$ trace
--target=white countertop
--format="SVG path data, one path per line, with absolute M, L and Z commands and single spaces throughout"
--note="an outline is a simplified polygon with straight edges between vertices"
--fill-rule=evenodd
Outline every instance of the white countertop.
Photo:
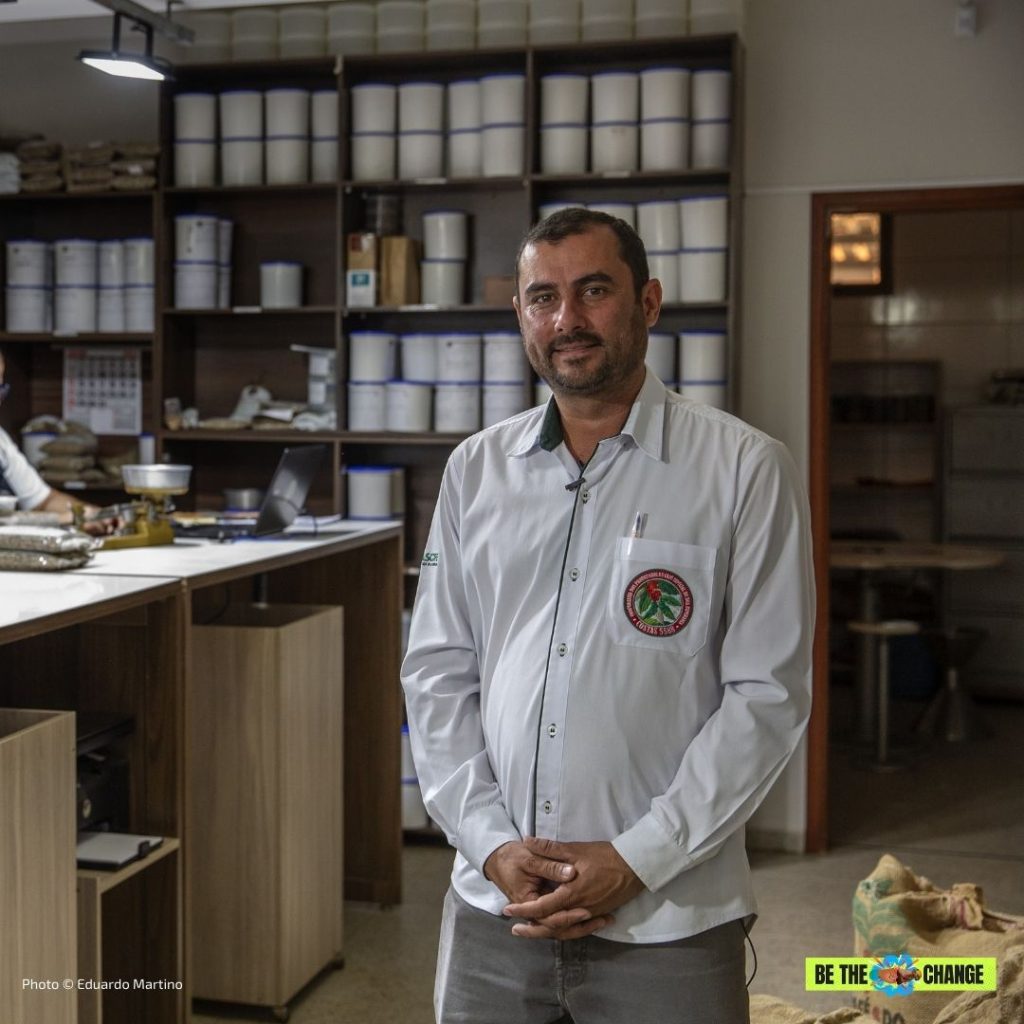
M 87 577 L 72 572 L 0 572 L 0 635 L 13 627 L 21 627 L 50 618 L 88 609 L 90 618 L 104 614 L 104 607 L 128 597 L 164 590 L 168 587 L 168 580 L 149 577 L 128 578 L 123 576 Z
M 308 530 L 271 538 L 247 538 L 224 542 L 196 539 L 177 539 L 174 544 L 98 551 L 88 565 L 68 573 L 74 577 L 159 577 L 183 580 L 193 584 L 203 582 L 203 578 L 243 568 L 271 568 L 275 562 L 294 560 L 295 556 L 315 556 L 331 553 L 330 549 L 343 550 L 347 547 L 359 547 L 395 533 L 402 525 L 399 520 L 387 521 L 339 521 L 320 528 L 315 536 Z

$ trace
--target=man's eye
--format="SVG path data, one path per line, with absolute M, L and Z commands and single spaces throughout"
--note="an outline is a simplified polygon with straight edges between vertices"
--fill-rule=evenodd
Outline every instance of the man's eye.
M 584 294 L 589 297 L 603 296 L 607 291 L 605 287 L 603 286 L 594 285 L 587 288 Z
M 534 305 L 543 305 L 552 301 L 553 297 L 552 293 L 541 293 L 534 296 L 532 303 Z

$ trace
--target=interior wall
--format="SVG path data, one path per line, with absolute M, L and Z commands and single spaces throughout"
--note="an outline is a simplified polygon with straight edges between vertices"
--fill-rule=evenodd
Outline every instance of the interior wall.
M 810 197 L 813 192 L 1017 183 L 1024 181 L 1024 134 L 1020 130 L 1020 102 L 1024 92 L 1024 63 L 1020 60 L 1024 7 L 1016 0 L 986 0 L 980 4 L 977 36 L 964 38 L 954 36 L 955 4 L 921 0 L 858 0 L 774 0 L 770 3 L 749 1 L 745 11 L 745 196 L 741 360 L 741 414 L 788 444 L 801 465 L 808 465 Z M 752 822 L 752 831 L 789 836 L 805 830 L 805 762 L 799 757 L 787 769 Z

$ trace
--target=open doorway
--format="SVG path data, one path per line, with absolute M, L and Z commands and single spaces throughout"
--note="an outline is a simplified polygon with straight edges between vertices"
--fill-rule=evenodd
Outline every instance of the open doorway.
M 850 733 L 876 733 L 877 720 L 866 721 L 859 693 L 853 696 L 836 681 L 837 648 L 832 586 L 833 534 L 899 535 L 909 540 L 949 541 L 957 536 L 942 519 L 950 488 L 945 430 L 950 409 L 984 399 L 977 385 L 986 359 L 983 343 L 963 345 L 964 327 L 956 312 L 957 280 L 942 281 L 933 275 L 926 289 L 900 275 L 900 231 L 910 244 L 928 249 L 928 232 L 962 232 L 976 213 L 987 229 L 1005 230 L 1014 237 L 991 290 L 988 313 L 1007 326 L 1007 336 L 1015 339 L 1002 351 L 1024 353 L 1022 284 L 1024 213 L 1024 186 L 818 194 L 812 196 L 812 279 L 810 391 L 810 488 L 818 601 L 814 675 L 815 698 L 808 745 L 808 850 L 822 851 L 835 837 L 830 827 L 829 782 L 844 751 L 829 748 L 837 714 L 851 716 Z M 830 282 L 831 219 L 835 213 L 876 212 L 892 225 L 896 243 L 892 290 L 839 299 Z M 944 573 L 922 574 L 916 584 L 923 587 L 903 604 L 904 615 L 927 626 L 949 619 L 949 595 L 943 592 Z M 945 294 L 952 321 L 938 329 L 924 304 L 934 294 Z M 892 789 L 915 784 L 915 775 L 895 774 L 886 784 Z M 942 335 L 950 344 L 959 341 L 958 359 L 950 362 L 942 348 Z M 920 639 L 910 655 L 919 670 L 927 660 Z M 904 424 L 894 432 L 886 429 L 893 416 Z M 965 301 L 986 303 L 986 299 L 970 293 Z M 863 776 L 864 791 L 873 788 L 870 775 Z M 837 419 L 850 425 L 837 432 L 834 428 Z M 964 290 L 978 289 L 976 275 Z M 952 261 L 941 270 L 956 272 Z M 1004 546 L 1019 542 L 1006 536 Z M 859 467 L 855 457 L 868 456 Z

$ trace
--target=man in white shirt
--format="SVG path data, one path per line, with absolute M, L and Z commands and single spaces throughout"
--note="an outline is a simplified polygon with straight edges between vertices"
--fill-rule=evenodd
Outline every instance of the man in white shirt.
M 518 253 L 516 309 L 529 361 L 554 391 L 550 403 L 488 428 L 461 443 L 448 462 L 423 561 L 403 677 L 414 757 L 427 808 L 458 851 L 442 924 L 435 997 L 438 1021 L 527 1022 L 744 1022 L 748 1018 L 743 942 L 755 909 L 744 845 L 744 824 L 782 770 L 803 732 L 809 712 L 813 593 L 806 499 L 793 462 L 781 444 L 725 413 L 672 395 L 644 366 L 647 332 L 659 319 L 662 286 L 649 278 L 642 242 L 624 222 L 579 208 L 556 213 L 529 232 Z
M 17 498 L 19 508 L 25 510 L 58 512 L 66 522 L 71 522 L 71 506 L 78 500 L 64 492 L 51 488 L 28 461 L 7 432 L 0 426 L 0 494 L 12 495 Z M 5 379 L 6 366 L 3 354 L 0 351 L 0 405 L 12 387 Z M 99 508 L 86 504 L 86 514 L 95 514 Z

